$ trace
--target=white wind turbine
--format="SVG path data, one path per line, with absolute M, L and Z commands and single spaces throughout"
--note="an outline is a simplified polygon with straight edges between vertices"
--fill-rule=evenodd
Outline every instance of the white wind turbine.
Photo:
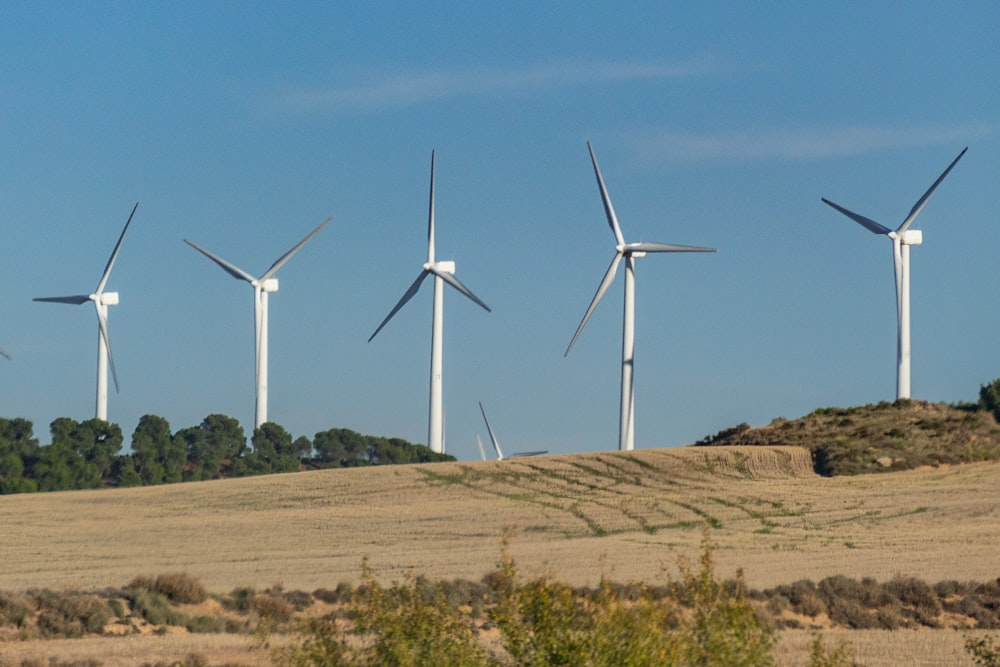
M 434 276 L 429 412 L 428 445 L 431 450 L 437 453 L 444 452 L 444 424 L 442 394 L 442 367 L 443 287 L 446 282 L 490 313 L 490 308 L 459 281 L 455 275 L 456 265 L 455 261 L 436 261 L 435 256 L 434 213 L 434 151 L 432 151 L 430 184 L 427 261 L 423 264 L 421 272 L 416 279 L 369 338 L 369 343 L 389 321 L 418 291 L 423 281 L 429 274 Z
M 279 269 L 299 250 L 333 219 L 332 215 L 319 225 L 296 245 L 278 259 L 257 279 L 242 269 L 185 239 L 186 243 L 215 263 L 234 278 L 245 281 L 250 284 L 254 291 L 255 357 L 255 429 L 267 422 L 268 380 L 268 294 L 278 290 L 278 281 L 274 276 Z
M 916 203 L 899 227 L 892 230 L 875 221 L 851 211 L 829 200 L 822 198 L 823 202 L 845 215 L 874 233 L 887 236 L 892 242 L 896 292 L 897 318 L 897 400 L 910 398 L 911 375 L 910 370 L 911 351 L 910 344 L 910 288 L 909 247 L 922 244 L 922 230 L 908 229 L 914 220 L 947 175 L 967 151 L 967 146 L 958 155 Z
M 97 313 L 99 329 L 97 377 L 95 418 L 107 421 L 107 369 L 110 364 L 116 392 L 118 391 L 118 380 L 112 356 L 108 328 L 108 306 L 119 304 L 119 294 L 115 292 L 105 292 L 104 290 L 124 238 L 138 206 L 138 201 L 133 208 L 109 259 L 95 292 L 88 295 L 78 295 L 59 297 L 34 298 L 33 301 L 80 305 L 89 301 L 93 302 Z
M 613 281 L 620 261 L 625 258 L 625 265 L 622 363 L 619 450 L 634 450 L 634 280 L 635 260 L 650 252 L 716 252 L 714 248 L 648 242 L 626 243 L 592 148 L 588 141 L 588 148 L 602 198 L 607 219 L 616 241 L 616 253 L 592 301 L 567 348 L 564 356 L 568 355 L 573 346 L 603 295 Z
M 486 426 L 491 443 L 497 456 L 497 460 L 501 461 L 505 459 L 496 436 L 490 424 L 486 415 L 485 410 L 481 402 L 478 403 Z M 531 457 L 548 454 L 548 451 L 525 451 L 511 454 L 509 458 Z M 477 433 L 477 441 L 480 451 L 482 460 L 485 460 L 485 454 L 481 440 Z

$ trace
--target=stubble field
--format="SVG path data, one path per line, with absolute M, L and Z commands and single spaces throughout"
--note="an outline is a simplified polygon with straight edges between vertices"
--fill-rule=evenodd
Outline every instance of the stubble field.
M 11 496 L 0 497 L 0 590 L 121 587 L 137 576 L 184 572 L 198 578 L 209 591 L 226 592 L 241 586 L 311 590 L 359 580 L 363 558 L 386 583 L 412 574 L 477 580 L 496 566 L 503 539 L 522 572 L 545 572 L 574 584 L 594 585 L 602 575 L 617 581 L 665 582 L 679 557 L 697 557 L 707 526 L 720 576 L 732 576 L 740 567 L 754 589 L 839 574 L 884 580 L 900 574 L 934 582 L 947 579 L 993 581 L 1000 573 L 1000 464 L 984 463 L 879 475 L 827 478 L 814 475 L 806 449 L 773 447 L 719 448 L 640 450 L 628 453 L 585 454 L 496 461 L 336 470 L 146 488 Z M 924 630 L 887 633 L 844 631 L 863 665 L 972 664 L 962 651 L 961 632 Z M 803 664 L 809 633 L 784 631 L 778 653 L 783 664 Z M 143 664 L 110 658 L 112 644 L 130 639 L 66 640 L 104 642 L 103 664 Z M 240 664 L 266 664 L 266 655 L 258 652 L 240 658 Z M 0 646 L 0 655 L 14 657 L 31 647 Z M 51 642 L 34 646 L 54 656 Z

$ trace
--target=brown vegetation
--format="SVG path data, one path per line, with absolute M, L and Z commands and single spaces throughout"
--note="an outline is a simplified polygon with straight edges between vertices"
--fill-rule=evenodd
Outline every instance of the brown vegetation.
M 755 428 L 743 423 L 697 442 L 696 446 L 802 446 L 812 451 L 816 473 L 829 476 L 907 470 L 919 467 L 1000 459 L 1000 426 L 991 413 L 971 405 L 959 407 L 916 400 L 904 400 L 850 408 L 821 408 L 799 419 L 791 420 L 780 418 L 763 427 Z

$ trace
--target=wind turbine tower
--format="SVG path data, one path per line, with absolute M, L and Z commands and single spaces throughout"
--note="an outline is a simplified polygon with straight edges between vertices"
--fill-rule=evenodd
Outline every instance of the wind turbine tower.
M 821 200 L 828 205 L 874 233 L 887 236 L 892 242 L 896 292 L 897 318 L 897 383 L 896 400 L 911 398 L 911 388 L 910 305 L 910 273 L 909 262 L 910 246 L 922 245 L 922 231 L 909 228 L 941 183 L 967 151 L 967 146 L 958 155 L 916 203 L 901 224 L 893 230 L 871 219 L 853 212 L 825 198 Z
M 592 148 L 588 141 L 588 148 L 608 222 L 615 239 L 615 255 L 592 301 L 567 348 L 564 356 L 568 355 L 599 302 L 614 279 L 620 262 L 624 257 L 625 263 L 622 362 L 621 383 L 619 450 L 634 450 L 634 340 L 635 260 L 649 253 L 682 252 L 717 252 L 714 248 L 648 242 L 626 243 Z
M 95 291 L 91 294 L 56 297 L 35 298 L 34 301 L 80 305 L 89 301 L 94 304 L 98 320 L 99 329 L 95 418 L 107 421 L 107 370 L 110 365 L 116 393 L 119 389 L 118 381 L 112 355 L 108 327 L 108 306 L 119 304 L 119 293 L 104 291 L 121 246 L 138 206 L 137 201 L 120 235 Z
M 428 238 L 427 259 L 416 279 L 369 338 L 369 343 L 384 328 L 389 321 L 419 290 L 425 278 L 430 275 L 434 275 L 430 385 L 428 432 L 428 447 L 436 453 L 444 453 L 444 434 L 442 361 L 443 351 L 443 300 L 444 284 L 447 283 L 488 312 L 490 308 L 455 277 L 456 265 L 455 261 L 437 261 L 435 255 L 435 237 L 434 216 L 435 210 L 434 187 L 434 152 L 432 150 L 428 223 Z
M 185 238 L 186 243 L 215 263 L 236 279 L 246 281 L 254 289 L 255 363 L 255 429 L 267 422 L 268 396 L 268 294 L 278 291 L 278 280 L 274 276 L 285 263 L 333 219 L 332 216 L 319 225 L 302 240 L 273 263 L 270 268 L 257 278 L 231 263 L 206 250 Z

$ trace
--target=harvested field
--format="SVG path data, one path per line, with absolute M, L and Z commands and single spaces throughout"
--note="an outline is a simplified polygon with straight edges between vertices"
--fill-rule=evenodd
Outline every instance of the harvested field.
M 993 580 L 1000 571 L 1000 465 L 988 463 L 858 477 L 824 478 L 812 473 L 808 454 L 800 448 L 685 448 L 529 458 L 498 462 L 449 463 L 325 471 L 134 489 L 0 496 L 0 523 L 4 528 L 0 589 L 121 586 L 136 576 L 186 571 L 213 591 L 277 584 L 307 590 L 357 579 L 363 557 L 388 582 L 413 572 L 442 577 L 478 579 L 496 564 L 502 537 L 508 534 L 511 553 L 524 569 L 547 567 L 557 576 L 572 583 L 594 584 L 602 574 L 618 580 L 660 581 L 679 555 L 697 554 L 705 525 L 716 546 L 720 574 L 727 576 L 741 566 L 751 587 L 764 588 L 802 578 L 820 579 L 831 574 L 886 579 L 898 574 L 926 579 Z

